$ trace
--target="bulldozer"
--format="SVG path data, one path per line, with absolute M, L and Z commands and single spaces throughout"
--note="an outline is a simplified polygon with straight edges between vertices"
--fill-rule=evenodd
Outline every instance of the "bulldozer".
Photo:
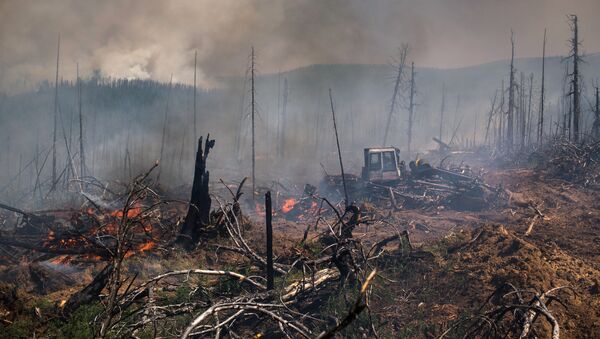
M 375 148 L 364 148 L 364 165 L 362 168 L 362 181 L 387 185 L 396 183 L 400 181 L 406 173 L 405 165 L 403 161 L 400 160 L 400 149 L 393 147 L 379 147 Z

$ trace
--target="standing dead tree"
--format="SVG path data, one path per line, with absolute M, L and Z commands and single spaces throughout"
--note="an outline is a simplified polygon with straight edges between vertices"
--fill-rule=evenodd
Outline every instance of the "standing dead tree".
M 255 196 L 255 187 L 256 183 L 255 172 L 256 163 L 255 144 L 255 116 L 256 112 L 255 97 L 255 53 L 253 45 L 251 48 L 251 120 L 252 156 L 252 199 L 254 202 Z
M 161 145 L 159 159 L 159 163 L 162 167 L 163 153 L 164 155 L 164 149 L 166 141 L 168 129 L 168 124 L 169 104 L 171 95 L 173 74 L 172 76 L 172 73 L 171 76 L 169 84 L 169 88 L 167 94 L 167 98 L 166 102 L 164 118 L 163 125 L 161 141 Z M 159 171 L 157 177 L 157 183 L 159 182 L 160 178 L 161 171 L 159 167 Z
M 506 131 L 506 147 L 508 151 L 512 151 L 513 144 L 514 140 L 513 136 L 514 128 L 514 117 L 515 99 L 515 95 L 514 91 L 515 87 L 515 81 L 514 77 L 515 73 L 514 64 L 514 52 L 515 48 L 514 35 L 511 30 L 511 61 L 510 65 L 509 88 L 509 102 Z
M 196 85 L 197 75 L 197 51 L 195 51 L 194 60 L 194 69 L 193 90 L 193 133 L 194 141 L 198 140 L 197 133 L 197 110 L 196 103 L 197 89 Z
M 399 99 L 398 97 L 400 93 L 402 82 L 404 75 L 404 70 L 406 57 L 409 49 L 408 45 L 404 44 L 400 50 L 400 54 L 398 63 L 396 67 L 397 74 L 395 78 L 395 83 L 392 97 L 390 103 L 390 107 L 387 119 L 383 141 L 383 146 L 387 145 L 388 136 L 392 118 L 394 113 Z
M 409 108 L 408 127 L 408 131 L 407 135 L 408 137 L 407 152 L 410 157 L 411 151 L 412 135 L 414 115 L 414 109 L 415 105 L 414 101 L 415 91 L 415 80 L 414 61 L 411 64 L 411 74 L 410 91 Z
M 490 128 L 494 114 L 498 92 L 496 91 L 492 100 L 486 128 L 486 132 L 484 140 L 484 144 L 488 144 L 489 132 Z M 440 133 L 441 131 L 441 125 L 440 127 Z
M 594 139 L 598 139 L 600 136 L 600 98 L 599 87 L 598 83 L 594 86 L 595 94 L 595 105 L 593 110 L 594 114 L 594 121 L 592 127 L 592 135 Z
M 547 31 L 545 28 L 544 33 L 543 49 L 542 60 L 541 87 L 540 103 L 539 110 L 537 136 L 538 145 L 542 143 L 543 138 L 544 120 L 544 115 L 545 93 L 545 63 L 546 41 L 546 35 Z
M 346 207 L 350 205 L 347 188 L 343 164 L 341 152 L 336 121 L 334 106 L 331 89 L 329 89 L 329 95 L 331 107 L 332 116 L 335 135 L 338 154 L 340 166 L 343 185 L 344 190 L 345 202 Z
M 242 140 L 244 132 L 244 121 L 246 117 L 245 112 L 245 107 L 246 89 L 248 77 L 249 70 L 247 66 L 247 68 L 244 77 L 242 88 L 240 107 L 240 118 L 237 127 L 237 132 L 235 136 L 235 154 L 238 162 L 240 162 L 242 154 L 241 153 L 241 148 Z
M 518 128 L 520 140 L 519 144 L 521 149 L 525 148 L 526 138 L 526 110 L 525 103 L 526 99 L 525 88 L 525 77 L 522 71 L 520 75 L 519 98 L 519 111 L 518 109 L 519 124 Z
M 440 112 L 439 136 L 439 140 L 443 142 L 443 127 L 444 119 L 445 103 L 446 91 L 445 84 L 443 84 L 442 87 L 442 96 Z M 487 130 L 486 132 L 486 141 L 487 139 Z M 489 122 L 488 124 L 488 131 L 489 129 Z
M 52 158 L 52 177 L 51 190 L 53 190 L 57 183 L 57 155 L 56 142 L 57 144 L 57 136 L 58 114 L 58 78 L 59 68 L 60 46 L 60 33 L 58 37 L 56 66 L 55 81 L 54 112 L 54 120 L 53 135 Z
M 572 123 L 573 121 L 571 135 L 572 139 L 575 143 L 579 143 L 580 131 L 580 120 L 581 116 L 580 101 L 580 83 L 579 64 L 582 60 L 579 54 L 579 48 L 581 44 L 578 34 L 578 19 L 577 15 L 569 15 L 569 22 L 573 36 L 569 41 L 571 45 L 571 50 L 568 58 L 572 59 L 573 68 L 573 72 L 571 75 L 571 90 L 570 95 L 571 97 Z
M 85 174 L 85 160 L 84 143 L 83 124 L 82 101 L 82 88 L 81 79 L 79 75 L 79 65 L 77 62 L 77 82 L 78 102 L 79 124 L 79 145 L 80 151 L 79 149 L 80 167 L 79 176 L 84 178 Z
M 532 143 L 531 138 L 532 138 L 531 134 L 532 130 L 532 115 L 531 111 L 532 103 L 533 87 L 534 77 L 533 73 L 531 73 L 529 79 L 529 91 L 528 95 L 527 114 L 526 125 L 527 123 L 527 142 L 526 140 L 527 145 L 531 145 Z
M 274 277 L 273 254 L 273 241 L 272 218 L 272 204 L 270 190 L 265 195 L 265 204 L 266 226 L 266 249 L 267 265 L 266 269 L 267 281 L 267 289 L 271 291 L 274 287 Z
M 207 135 L 204 147 L 202 149 L 202 137 L 199 138 L 198 143 L 195 163 L 195 167 L 190 204 L 182 228 L 178 237 L 176 243 L 189 250 L 194 248 L 198 241 L 203 229 L 209 222 L 211 203 L 211 199 L 209 193 L 209 173 L 206 169 L 206 162 L 210 149 L 214 147 L 216 141 L 210 139 L 210 135 Z
M 285 153 L 285 145 L 286 143 L 285 132 L 287 128 L 287 109 L 289 92 L 288 81 L 287 76 L 284 80 L 283 92 L 282 103 L 282 108 L 278 119 L 279 125 L 278 123 L 277 150 L 277 155 L 279 159 L 283 158 Z

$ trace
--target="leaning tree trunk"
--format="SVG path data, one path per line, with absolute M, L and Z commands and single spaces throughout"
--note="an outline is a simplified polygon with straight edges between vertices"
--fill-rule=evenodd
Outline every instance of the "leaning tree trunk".
M 197 243 L 204 227 L 209 223 L 210 210 L 211 206 L 211 199 L 209 193 L 209 173 L 206 169 L 206 160 L 209 153 L 210 149 L 214 147 L 215 140 L 210 140 L 210 134 L 206 139 L 204 151 L 202 147 L 202 136 L 198 141 L 198 146 L 195 163 L 195 169 L 190 204 L 182 228 L 178 237 L 176 243 L 189 250 L 193 249 Z

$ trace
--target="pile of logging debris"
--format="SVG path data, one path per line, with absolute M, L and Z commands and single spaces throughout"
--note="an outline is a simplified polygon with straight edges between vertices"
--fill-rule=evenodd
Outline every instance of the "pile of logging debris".
M 506 201 L 506 192 L 500 187 L 493 187 L 484 183 L 480 175 L 475 175 L 469 166 L 457 166 L 448 168 L 434 167 L 423 161 L 418 160 L 409 163 L 410 171 L 399 180 L 387 183 L 378 183 L 364 180 L 357 176 L 346 174 L 345 176 L 348 195 L 355 201 L 366 201 L 379 205 L 386 203 L 393 208 L 425 208 L 447 208 L 455 210 L 468 210 L 477 211 L 494 207 Z M 341 198 L 343 190 L 341 175 L 326 175 L 320 186 L 320 193 L 333 200 Z
M 531 159 L 537 162 L 537 170 L 544 173 L 546 177 L 561 179 L 593 188 L 600 188 L 600 141 L 587 144 L 577 144 L 563 138 L 558 138 L 547 143 L 541 148 L 531 154 Z

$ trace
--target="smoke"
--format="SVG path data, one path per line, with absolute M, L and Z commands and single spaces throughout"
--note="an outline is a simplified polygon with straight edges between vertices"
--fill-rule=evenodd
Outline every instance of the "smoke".
M 366 1 L 273 0 L 165 1 L 158 0 L 90 1 L 66 0 L 37 1 L 1 0 L 0 5 L 0 91 L 11 93 L 20 90 L 34 88 L 40 80 L 53 79 L 57 39 L 61 34 L 61 77 L 73 80 L 77 61 L 84 75 L 98 68 L 106 76 L 167 81 L 172 73 L 175 82 L 191 83 L 193 79 L 194 50 L 198 52 L 199 84 L 204 87 L 219 86 L 219 77 L 244 74 L 249 49 L 252 44 L 257 49 L 260 72 L 267 73 L 318 63 L 386 63 L 403 41 L 412 45 L 411 57 L 418 65 L 444 68 L 466 66 L 506 58 L 509 52 L 508 43 L 510 29 L 515 30 L 518 56 L 535 56 L 540 54 L 542 34 L 545 27 L 549 28 L 548 51 L 550 55 L 564 54 L 568 30 L 564 16 L 574 13 L 579 15 L 585 50 L 600 51 L 600 41 L 594 33 L 600 30 L 600 22 L 593 17 L 600 12 L 600 3 L 596 0 L 508 0 L 504 1 L 480 0 L 388 0 Z

